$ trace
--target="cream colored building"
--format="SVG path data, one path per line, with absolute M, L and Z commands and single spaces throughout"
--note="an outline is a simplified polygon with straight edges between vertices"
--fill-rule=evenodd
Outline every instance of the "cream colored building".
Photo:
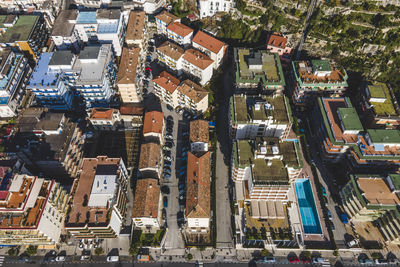
M 141 58 L 140 53 L 140 48 L 124 48 L 122 54 L 118 72 L 117 85 L 121 99 L 123 103 L 137 103 L 141 102 L 140 90 L 136 76 L 137 71 L 140 67 Z

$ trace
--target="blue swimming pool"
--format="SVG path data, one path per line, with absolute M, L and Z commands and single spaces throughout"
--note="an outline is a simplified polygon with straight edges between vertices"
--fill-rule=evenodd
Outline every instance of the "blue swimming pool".
M 296 179 L 295 184 L 295 189 L 301 218 L 302 224 L 305 234 L 320 234 L 322 233 L 317 211 L 312 191 L 312 188 L 309 179 Z

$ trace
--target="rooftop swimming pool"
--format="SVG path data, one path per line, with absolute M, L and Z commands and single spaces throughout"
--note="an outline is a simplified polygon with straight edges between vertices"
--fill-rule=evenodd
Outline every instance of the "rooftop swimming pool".
M 296 179 L 295 184 L 295 188 L 301 219 L 302 224 L 305 234 L 321 234 L 322 232 L 320 222 L 319 220 L 315 202 L 313 195 L 311 184 L 309 179 Z

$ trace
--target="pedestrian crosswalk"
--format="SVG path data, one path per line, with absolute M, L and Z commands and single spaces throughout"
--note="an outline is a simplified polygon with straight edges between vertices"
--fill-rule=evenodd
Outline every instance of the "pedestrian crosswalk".
M 0 256 L 0 267 L 2 266 L 5 258 L 4 256 Z

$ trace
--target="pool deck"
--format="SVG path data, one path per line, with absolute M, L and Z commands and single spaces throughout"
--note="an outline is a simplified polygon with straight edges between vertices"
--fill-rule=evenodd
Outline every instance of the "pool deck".
M 323 213 L 317 193 L 317 189 L 314 181 L 315 177 L 313 176 L 312 171 L 310 166 L 305 159 L 303 153 L 302 149 L 300 149 L 300 153 L 304 164 L 302 171 L 299 175 L 299 177 L 305 178 L 309 177 L 310 183 L 312 187 L 313 195 L 320 223 L 321 231 L 322 229 L 322 234 L 304 234 L 304 230 L 302 231 L 303 233 L 303 238 L 305 242 L 330 242 L 330 238 L 327 229 L 323 215 Z M 300 218 L 300 212 L 298 207 L 297 198 L 295 195 L 297 210 Z M 292 192 L 296 195 L 295 191 Z M 294 189 L 294 183 L 293 186 L 293 191 Z M 301 218 L 298 219 L 301 221 Z

